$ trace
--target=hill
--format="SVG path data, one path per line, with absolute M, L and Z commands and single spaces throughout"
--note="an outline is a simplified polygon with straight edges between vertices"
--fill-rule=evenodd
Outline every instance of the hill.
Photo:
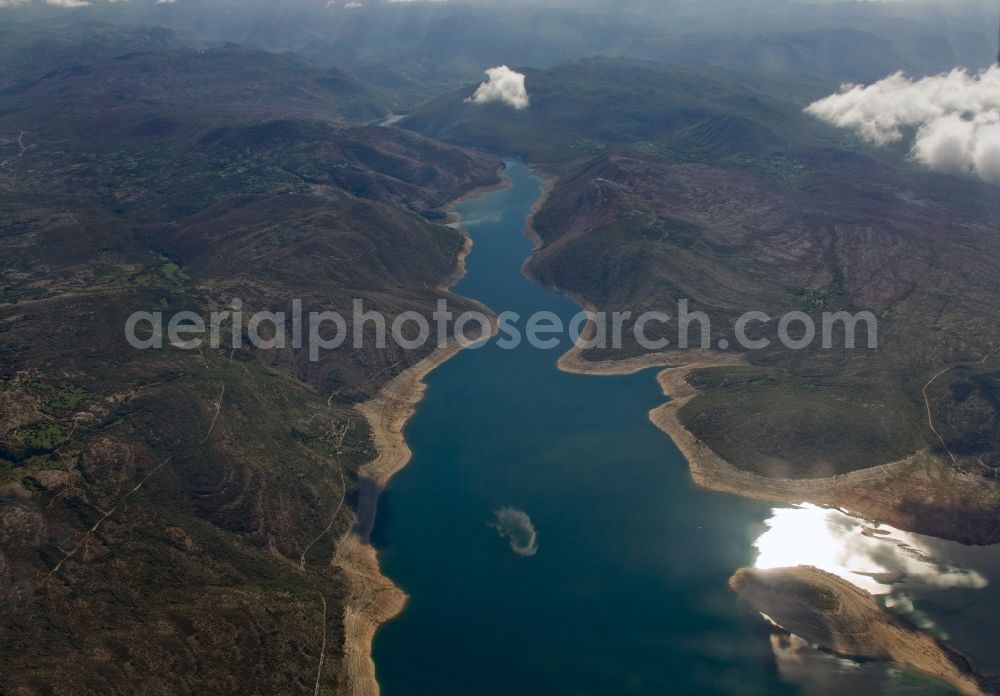
M 255 347 L 226 338 L 223 350 L 135 350 L 126 343 L 123 328 L 133 311 L 209 313 L 242 301 L 245 315 L 261 310 L 290 312 L 292 299 L 302 299 L 304 310 L 347 310 L 355 297 L 393 317 L 404 311 L 433 312 L 441 284 L 456 272 L 465 241 L 435 209 L 475 187 L 496 183 L 500 162 L 400 130 L 347 125 L 379 112 L 368 88 L 344 74 L 306 67 L 293 59 L 229 47 L 209 51 L 131 34 L 105 37 L 110 53 L 94 52 L 92 35 L 33 36 L 29 42 L 34 59 L 5 74 L 0 96 L 0 351 L 0 634 L 0 693 L 132 693 L 136 688 L 155 693 L 348 693 L 341 666 L 346 578 L 330 564 L 336 543 L 352 528 L 359 468 L 376 456 L 366 422 L 353 407 L 427 351 L 337 350 L 310 362 L 306 350 Z M 144 44 L 119 54 L 112 47 Z
M 824 312 L 872 313 L 878 320 L 878 349 L 823 349 L 817 340 L 806 350 L 789 350 L 778 342 L 775 320 L 750 337 L 771 340 L 767 350 L 740 350 L 746 365 L 701 371 L 690 379 L 699 392 L 677 415 L 699 441 L 743 472 L 789 483 L 788 497 L 800 496 L 800 480 L 821 479 L 898 462 L 901 474 L 884 495 L 852 491 L 852 509 L 898 526 L 972 543 L 1000 541 L 993 520 L 1000 509 L 1000 460 L 992 430 L 1000 412 L 993 404 L 1000 308 L 993 290 L 1000 281 L 1000 242 L 993 221 L 1000 212 L 995 187 L 969 179 L 927 173 L 895 152 L 877 154 L 810 121 L 800 110 L 801 85 L 740 77 L 714 68 L 595 58 L 526 73 L 531 105 L 524 110 L 462 102 L 464 91 L 428 103 L 403 124 L 456 143 L 519 154 L 559 178 L 533 223 L 542 246 L 526 267 L 534 278 L 599 310 L 631 312 L 622 349 L 593 349 L 582 354 L 592 362 L 636 358 L 656 351 L 639 346 L 628 328 L 643 311 L 662 311 L 676 318 L 680 299 L 711 318 L 711 348 L 721 340 L 736 350 L 735 323 L 745 312 L 758 311 L 773 317 L 804 311 L 821 327 Z M 649 336 L 678 342 L 676 324 Z M 704 360 L 679 354 L 672 365 Z
M 34 112 L 49 125 L 97 140 L 105 130 L 112 129 L 117 137 L 131 128 L 137 135 L 154 135 L 167 127 L 151 128 L 146 123 L 152 119 L 212 122 L 220 118 L 239 115 L 258 119 L 292 116 L 363 124 L 389 114 L 389 100 L 376 89 L 340 69 L 315 67 L 294 56 L 265 53 L 230 44 L 209 46 L 183 39 L 166 29 L 93 24 L 73 27 L 69 34 L 30 26 L 0 28 L 0 63 L 6 67 L 0 86 L 5 113 Z M 112 109 L 117 119 L 106 119 Z
M 882 608 L 871 595 L 834 575 L 809 566 L 766 570 L 742 568 L 730 580 L 730 588 L 757 610 L 784 629 L 837 654 L 851 658 L 892 662 L 950 684 L 961 694 L 980 696 L 998 693 L 992 679 L 976 675 L 968 660 L 937 639 L 926 634 Z

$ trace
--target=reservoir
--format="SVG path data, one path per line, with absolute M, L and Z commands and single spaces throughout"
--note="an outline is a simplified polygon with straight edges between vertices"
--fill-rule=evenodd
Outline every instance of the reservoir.
M 542 351 L 526 343 L 511 351 L 494 344 L 462 352 L 429 375 L 427 394 L 404 433 L 414 455 L 381 498 L 372 540 L 380 554 L 383 572 L 410 596 L 404 613 L 377 632 L 373 655 L 384 696 L 473 696 L 616 694 L 950 694 L 949 688 L 880 664 L 859 666 L 776 637 L 766 623 L 727 588 L 732 572 L 800 543 L 815 555 L 816 539 L 840 522 L 819 519 L 828 511 L 786 509 L 694 487 L 686 463 L 669 439 L 649 422 L 647 413 L 665 400 L 651 371 L 624 377 L 578 376 L 557 371 L 556 359 L 570 347 L 566 338 L 558 348 Z M 525 165 L 509 160 L 506 170 L 513 187 L 466 201 L 455 208 L 474 242 L 465 277 L 453 290 L 500 311 L 554 312 L 566 322 L 580 310 L 572 301 L 531 283 L 520 271 L 533 246 L 522 230 L 542 187 Z M 930 603 L 960 633 L 963 612 L 999 611 L 995 601 L 980 600 L 991 569 L 961 575 L 956 587 L 934 594 L 953 598 Z M 793 515 L 802 513 L 819 532 L 803 538 L 788 537 L 788 527 L 805 528 Z M 959 649 L 990 651 L 971 643 Z

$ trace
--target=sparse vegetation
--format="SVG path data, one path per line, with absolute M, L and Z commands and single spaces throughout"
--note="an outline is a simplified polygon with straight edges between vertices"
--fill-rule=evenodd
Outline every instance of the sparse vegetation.
M 15 432 L 12 438 L 14 442 L 32 450 L 43 450 L 50 451 L 66 441 L 66 437 L 59 426 L 51 423 L 41 423 Z
M 1000 215 L 1000 197 L 977 181 L 922 172 L 899 151 L 875 153 L 826 130 L 789 98 L 802 84 L 733 73 L 708 65 L 676 65 L 597 57 L 525 73 L 532 88 L 533 107 L 514 114 L 500 105 L 470 106 L 457 92 L 416 109 L 403 125 L 455 142 L 519 153 L 560 178 L 533 224 L 544 245 L 526 267 L 540 283 L 567 291 L 608 312 L 662 311 L 675 318 L 680 299 L 711 317 L 711 348 L 724 339 L 733 351 L 735 321 L 749 310 L 775 316 L 803 310 L 821 327 L 823 312 L 870 312 L 879 318 L 878 349 L 846 349 L 842 326 L 831 337 L 834 349 L 787 350 L 777 342 L 776 322 L 751 327 L 751 337 L 771 340 L 770 348 L 744 353 L 751 368 L 707 371 L 692 378 L 700 392 L 679 414 L 684 426 L 740 470 L 783 478 L 816 478 L 887 464 L 929 449 L 944 473 L 897 505 L 920 511 L 927 528 L 964 541 L 993 538 L 977 521 L 998 510 L 995 409 L 984 376 L 950 394 L 946 385 L 963 375 L 959 369 L 933 384 L 929 410 L 941 420 L 944 446 L 930 428 L 922 387 L 938 370 L 979 360 L 997 349 L 1000 306 L 997 293 L 1000 248 L 994 222 Z M 616 360 L 644 353 L 625 324 L 625 350 L 591 350 L 590 360 Z M 952 479 L 957 469 L 982 483 L 973 502 Z M 646 335 L 677 343 L 676 325 Z M 574 146 L 589 139 L 604 147 L 587 153 Z M 971 525 L 955 524 L 956 515 L 966 515 Z M 689 338 L 698 345 L 697 325 Z
M 356 491 L 356 471 L 374 455 L 366 427 L 349 402 L 367 397 L 420 354 L 336 351 L 314 365 L 300 355 L 263 351 L 133 351 L 123 339 L 122 324 L 134 310 L 207 312 L 240 296 L 254 312 L 301 298 L 309 309 L 345 309 L 353 297 L 366 297 L 389 316 L 410 310 L 433 312 L 439 284 L 454 271 L 464 239 L 430 211 L 470 189 L 496 182 L 500 162 L 403 131 L 349 126 L 339 119 L 350 113 L 367 120 L 383 114 L 377 96 L 354 79 L 289 58 L 231 47 L 203 51 L 151 30 L 100 30 L 66 34 L 57 55 L 50 55 L 51 37 L 28 49 L 31 75 L 77 60 L 88 67 L 0 93 L 0 131 L 31 129 L 33 147 L 15 178 L 1 168 L 0 223 L 6 245 L 0 263 L 5 288 L 0 317 L 6 428 L 0 436 L 0 529 L 5 577 L 0 602 L 14 609 L 0 633 L 0 692 L 118 693 L 124 683 L 161 693 L 313 693 L 323 633 L 329 636 L 319 688 L 325 693 L 346 693 L 337 668 L 345 581 L 329 564 L 337 542 L 352 524 L 350 507 L 337 505 Z M 320 594 L 329 607 L 324 627 Z
M 173 281 L 179 272 L 179 266 L 175 263 L 169 262 L 164 264 L 160 267 L 160 271 L 168 281 Z
M 25 386 L 41 400 L 41 409 L 43 413 L 54 415 L 74 411 L 87 399 L 87 391 L 83 387 L 65 384 L 60 386 L 53 386 L 46 382 L 39 379 L 30 378 L 25 381 Z

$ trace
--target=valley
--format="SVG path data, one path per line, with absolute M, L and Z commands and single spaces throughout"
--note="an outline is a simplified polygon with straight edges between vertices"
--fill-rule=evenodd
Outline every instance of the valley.
M 545 3 L 216 0 L 210 3 L 0 0 L 0 692 L 14 694 L 557 694 L 995 694 L 998 668 L 988 628 L 1000 620 L 1000 335 L 1000 245 L 993 101 L 985 99 L 938 121 L 896 123 L 900 138 L 865 139 L 866 131 L 893 132 L 887 94 L 904 83 L 913 107 L 929 74 L 993 64 L 996 11 L 980 3 L 628 2 L 614 9 L 590 0 L 549 0 Z M 569 323 L 578 312 L 624 314 L 622 346 L 578 346 L 560 332 L 548 345 L 418 341 L 443 300 L 455 315 L 475 310 L 497 332 L 502 311 Z M 848 323 L 833 329 L 833 346 L 789 348 L 776 319 L 793 315 L 819 326 L 827 315 L 872 317 L 877 346 L 847 347 Z M 177 337 L 139 350 L 128 327 L 138 312 L 153 317 L 137 338 L 172 336 L 170 317 L 216 318 L 223 345 L 188 347 Z M 318 339 L 355 338 L 316 353 L 276 318 L 305 312 L 329 318 Z M 644 312 L 668 313 L 644 328 L 653 348 L 633 332 Z M 678 335 L 680 306 L 703 317 Z M 379 319 L 406 334 L 382 346 Z M 981 140 L 957 147 L 940 124 Z M 837 97 L 822 121 L 808 105 Z M 350 318 L 355 301 L 374 314 L 371 322 Z M 864 119 L 842 106 L 857 98 Z

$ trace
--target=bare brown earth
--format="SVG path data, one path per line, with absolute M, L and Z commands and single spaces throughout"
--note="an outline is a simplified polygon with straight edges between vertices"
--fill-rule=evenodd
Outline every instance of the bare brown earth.
M 757 610 L 784 629 L 812 643 L 846 657 L 890 662 L 948 683 L 967 696 L 981 696 L 998 693 L 994 687 L 974 674 L 967 660 L 935 639 L 893 616 L 877 604 L 871 595 L 839 577 L 812 567 L 801 567 L 765 570 L 743 568 L 730 579 L 730 587 Z

